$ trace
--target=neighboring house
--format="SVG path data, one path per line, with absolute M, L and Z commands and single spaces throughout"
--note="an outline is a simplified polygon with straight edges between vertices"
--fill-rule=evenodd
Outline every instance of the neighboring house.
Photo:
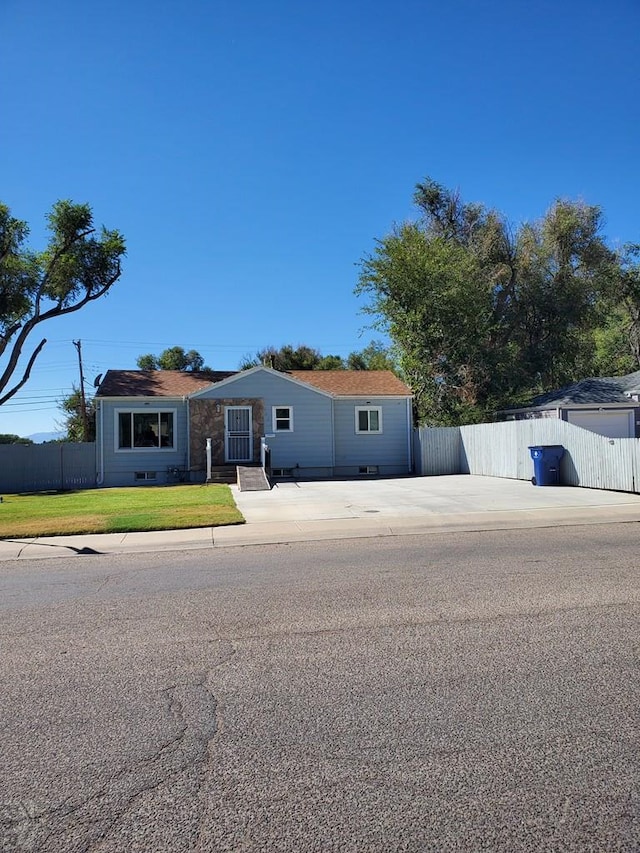
M 269 447 L 271 468 L 275 475 L 319 478 L 368 474 L 389 475 L 406 474 L 412 472 L 412 395 L 410 389 L 390 371 L 301 371 L 279 372 L 262 365 L 240 372 L 108 371 L 96 392 L 98 484 L 112 486 L 146 482 L 169 483 L 177 472 L 192 482 L 204 482 L 207 472 L 207 439 L 211 439 L 211 466 L 261 464 L 262 444 Z
M 549 417 L 559 419 L 610 438 L 640 438 L 640 371 L 620 377 L 588 378 L 556 391 L 546 393 L 534 398 L 528 407 L 506 410 L 499 414 L 504 418 L 514 420 Z

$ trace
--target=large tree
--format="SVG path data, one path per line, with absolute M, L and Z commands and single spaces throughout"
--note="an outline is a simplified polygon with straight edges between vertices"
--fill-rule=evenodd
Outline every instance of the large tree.
M 402 224 L 378 242 L 373 253 L 363 258 L 357 292 L 370 298 L 364 311 L 373 317 L 374 326 L 388 332 L 398 352 L 401 370 L 415 390 L 419 420 L 429 424 L 454 424 L 489 419 L 498 408 L 525 402 L 532 394 L 558 386 L 590 373 L 595 368 L 595 335 L 609 315 L 614 294 L 619 294 L 622 280 L 620 260 L 607 245 L 601 233 L 601 214 L 598 208 L 564 200 L 557 201 L 540 221 L 513 228 L 500 213 L 478 204 L 464 203 L 459 196 L 429 179 L 417 186 L 414 198 L 419 212 L 418 220 Z M 632 291 L 633 273 L 629 264 L 628 287 Z
M 323 356 L 319 350 L 302 344 L 295 346 L 287 344 L 278 348 L 272 345 L 267 346 L 260 350 L 253 356 L 247 356 L 241 361 L 240 369 L 244 370 L 262 364 L 279 371 L 321 369 L 321 365 L 324 361 L 331 367 L 338 363 L 342 364 L 339 356 Z
M 615 310 L 620 316 L 620 328 L 622 332 L 623 339 L 627 345 L 627 353 L 630 357 L 633 365 L 633 370 L 638 370 L 640 366 L 640 244 L 626 244 L 620 252 L 619 256 L 622 273 L 612 294 Z
M 260 350 L 253 356 L 247 356 L 241 361 L 240 369 L 244 370 L 262 364 L 280 371 L 299 370 L 389 370 L 398 371 L 398 365 L 392 350 L 386 347 L 380 340 L 371 342 L 363 350 L 351 352 L 345 360 L 339 355 L 323 355 L 318 349 L 305 345 L 284 345 L 280 347 L 268 346 Z
M 55 317 L 72 313 L 105 295 L 121 275 L 121 261 L 125 253 L 125 240 L 118 231 L 102 228 L 98 233 L 94 227 L 92 211 L 88 204 L 75 204 L 69 201 L 58 201 L 47 216 L 50 237 L 46 248 L 38 253 L 25 246 L 29 231 L 27 223 L 12 216 L 9 207 L 0 203 L 0 406 L 12 397 L 28 380 L 35 361 L 47 342 L 42 338 L 21 367 L 23 351 L 29 337 L 40 324 Z
M 346 360 L 345 367 L 351 370 L 391 370 L 392 372 L 399 373 L 399 367 L 395 354 L 391 348 L 385 345 L 383 341 L 377 340 L 373 340 L 360 351 L 354 351 L 350 353 Z
M 146 354 L 142 355 L 137 358 L 137 364 L 140 369 L 147 370 L 172 370 L 192 372 L 211 371 L 210 367 L 205 366 L 203 357 L 195 350 L 185 351 L 181 346 L 176 346 L 165 349 L 157 356 L 150 354 Z

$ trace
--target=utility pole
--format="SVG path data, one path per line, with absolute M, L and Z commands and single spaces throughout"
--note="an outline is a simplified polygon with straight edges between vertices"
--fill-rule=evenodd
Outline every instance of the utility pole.
M 86 402 L 84 388 L 84 381 L 81 348 L 81 340 L 76 341 L 72 341 L 73 345 L 77 348 L 79 362 L 80 384 L 80 394 L 82 413 L 81 411 L 83 430 L 83 441 L 87 442 L 88 428 Z

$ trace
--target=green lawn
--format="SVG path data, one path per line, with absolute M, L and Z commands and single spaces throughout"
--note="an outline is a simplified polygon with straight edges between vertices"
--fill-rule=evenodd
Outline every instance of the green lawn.
M 143 531 L 215 526 L 244 523 L 244 519 L 235 504 L 229 486 L 217 485 L 180 485 L 176 486 L 96 489 L 78 491 L 3 495 L 3 501 L 0 505 L 0 538 L 21 538 L 75 534 Z

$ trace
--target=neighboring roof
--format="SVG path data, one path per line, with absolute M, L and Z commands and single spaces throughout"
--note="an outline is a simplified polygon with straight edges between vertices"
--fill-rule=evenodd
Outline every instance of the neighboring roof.
M 233 375 L 236 371 L 211 371 L 199 372 L 152 370 L 108 370 L 98 388 L 95 396 L 107 397 L 118 396 L 146 396 L 175 397 L 186 396 L 229 377 Z
M 222 381 L 240 377 L 243 372 L 227 371 L 197 372 L 153 370 L 108 370 L 98 388 L 95 396 L 104 397 L 179 397 L 194 394 Z M 353 397 L 412 396 L 410 389 L 390 371 L 363 371 L 333 370 L 329 371 L 293 370 L 282 374 L 331 395 Z
M 286 372 L 291 377 L 335 396 L 412 396 L 411 390 L 394 374 L 390 371 L 329 370 L 294 370 Z
M 632 393 L 640 393 L 640 371 L 620 377 L 595 377 L 583 379 L 578 382 L 560 389 L 537 396 L 530 402 L 530 407 L 546 407 L 572 405 L 605 404 L 614 404 L 625 403 L 632 406 L 635 401 L 629 398 Z

